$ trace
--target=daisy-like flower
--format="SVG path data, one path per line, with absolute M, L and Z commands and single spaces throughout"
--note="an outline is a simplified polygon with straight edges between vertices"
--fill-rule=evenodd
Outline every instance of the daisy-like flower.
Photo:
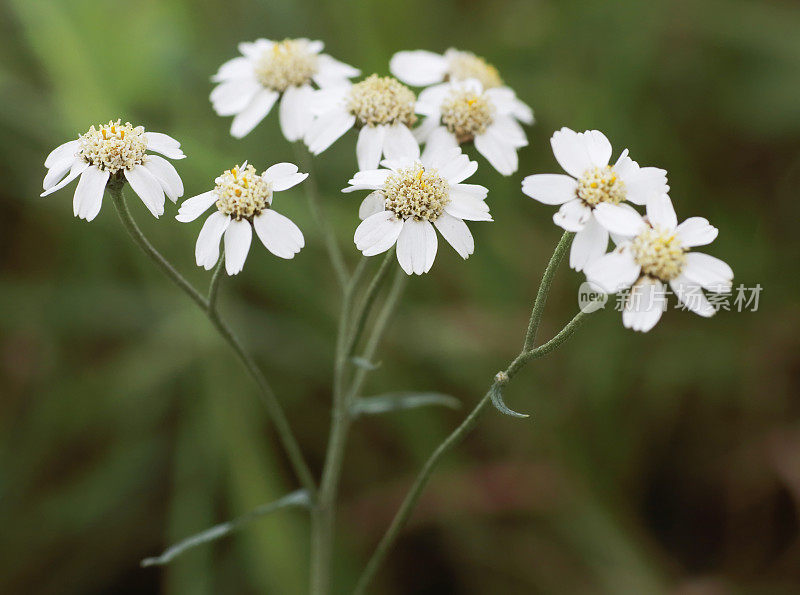
M 551 143 L 556 160 L 569 175 L 557 174 L 539 174 L 527 176 L 522 183 L 523 193 L 545 204 L 562 206 L 552 218 L 557 225 L 568 231 L 577 232 L 571 247 L 570 267 L 578 271 L 583 270 L 593 260 L 603 255 L 607 249 L 609 234 L 617 220 L 627 220 L 635 210 L 625 202 L 644 206 L 650 198 L 661 196 L 669 191 L 666 170 L 653 167 L 641 167 L 628 156 L 628 150 L 624 150 L 614 165 L 609 165 L 612 152 L 611 144 L 604 134 L 596 130 L 578 133 L 566 127 L 552 134 Z
M 360 71 L 321 52 L 325 45 L 320 41 L 301 39 L 285 39 L 279 42 L 264 39 L 238 44 L 242 55 L 225 62 L 211 80 L 219 84 L 211 93 L 210 97 L 214 109 L 219 116 L 234 116 L 230 132 L 235 138 L 242 138 L 267 116 L 280 96 L 279 118 L 282 131 L 287 140 L 293 142 L 303 137 L 313 118 L 310 104 L 314 83 L 320 88 L 343 85 L 349 78 L 360 75 Z
M 461 81 L 472 78 L 477 80 L 487 89 L 503 86 L 503 82 L 496 67 L 486 62 L 486 60 L 470 52 L 462 51 L 450 48 L 443 55 L 424 50 L 396 52 L 390 62 L 390 70 L 395 77 L 409 85 L 423 87 L 447 81 Z
M 488 191 L 484 186 L 461 183 L 476 171 L 477 163 L 472 161 L 457 148 L 437 147 L 430 144 L 420 158 L 418 148 L 399 158 L 383 160 L 384 169 L 358 171 L 349 182 L 350 186 L 342 191 L 373 190 L 360 205 L 359 216 L 362 220 L 355 232 L 354 239 L 357 248 L 366 256 L 373 256 L 384 252 L 397 245 L 397 260 L 406 273 L 419 275 L 428 272 L 433 264 L 437 250 L 437 230 L 462 258 L 467 259 L 474 251 L 474 241 L 465 220 L 492 221 L 485 199 Z
M 478 79 L 471 78 L 466 80 L 449 82 L 429 87 L 421 92 L 418 98 L 416 112 L 427 117 L 415 132 L 418 139 L 422 142 L 455 146 L 473 141 L 478 152 L 485 157 L 494 168 L 503 175 L 510 175 L 518 169 L 517 151 L 528 144 L 525 132 L 519 122 L 529 124 L 533 123 L 533 114 L 530 108 L 516 97 L 513 91 L 507 87 L 486 88 Z
M 390 159 L 399 158 L 419 148 L 410 128 L 417 120 L 415 113 L 416 95 L 407 87 L 392 77 L 382 77 L 374 74 L 353 85 L 344 85 L 315 92 L 314 107 L 317 116 L 305 135 L 305 143 L 313 154 L 320 154 L 354 126 L 360 128 L 356 150 L 359 170 L 372 170 L 377 168 L 383 155 Z
M 630 288 L 623 310 L 623 323 L 626 328 L 646 332 L 654 327 L 666 306 L 666 283 L 670 286 L 680 302 L 688 309 L 704 317 L 711 317 L 716 312 L 703 293 L 703 289 L 716 293 L 730 291 L 734 272 L 724 261 L 704 253 L 689 251 L 694 247 L 710 244 L 717 236 L 718 230 L 702 217 L 691 217 L 679 225 L 669 195 L 663 194 L 649 200 L 646 207 L 647 217 L 643 218 L 632 210 L 616 221 L 611 231 L 621 239 L 615 250 L 597 259 L 586 267 L 585 271 L 589 284 L 606 293 L 613 293 Z
M 160 153 L 171 159 L 181 159 L 185 157 L 178 141 L 165 134 L 154 132 L 146 132 L 142 126 L 133 127 L 130 123 L 121 124 L 120 119 L 104 125 L 93 126 L 77 139 L 60 145 L 47 156 L 44 164 L 49 170 L 44 178 L 42 198 L 64 187 L 76 178 L 80 177 L 73 199 L 73 210 L 76 217 L 90 221 L 96 217 L 100 210 L 105 189 L 110 180 L 126 180 L 152 214 L 157 218 L 164 213 L 165 193 L 174 203 L 183 193 L 183 184 L 175 168 L 165 159 L 157 155 L 147 154 L 148 150 Z
M 291 259 L 305 246 L 302 232 L 291 220 L 272 209 L 273 194 L 297 185 L 308 177 L 308 173 L 299 173 L 297 166 L 290 163 L 278 163 L 268 168 L 263 174 L 259 175 L 253 166 L 245 163 L 224 172 L 214 180 L 216 185 L 214 189 L 186 200 L 181 205 L 176 220 L 183 222 L 192 222 L 214 204 L 217 210 L 207 218 L 198 236 L 195 253 L 197 265 L 209 270 L 213 268 L 219 259 L 220 242 L 224 233 L 225 261 L 226 272 L 230 275 L 238 274 L 242 270 L 251 244 L 253 227 L 261 241 L 269 251 L 280 258 Z

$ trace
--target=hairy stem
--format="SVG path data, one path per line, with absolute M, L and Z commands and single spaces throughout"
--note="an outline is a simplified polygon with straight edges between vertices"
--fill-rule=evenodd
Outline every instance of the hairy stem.
M 127 231 L 136 243 L 180 289 L 184 291 L 206 314 L 220 335 L 234 352 L 258 385 L 260 398 L 274 426 L 292 467 L 301 485 L 313 497 L 316 493 L 316 484 L 281 406 L 268 382 L 253 359 L 247 352 L 236 335 L 216 311 L 215 302 L 221 275 L 222 257 L 213 277 L 208 299 L 201 295 L 149 242 L 133 219 L 126 203 L 121 185 L 110 185 L 108 189 L 121 220 Z

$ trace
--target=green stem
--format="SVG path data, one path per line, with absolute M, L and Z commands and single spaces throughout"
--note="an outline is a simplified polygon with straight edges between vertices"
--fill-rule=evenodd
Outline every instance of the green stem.
M 238 357 L 258 385 L 260 398 L 273 422 L 274 426 L 300 484 L 313 497 L 316 493 L 316 484 L 286 417 L 270 385 L 252 358 L 246 351 L 239 340 L 227 324 L 218 314 L 212 300 L 204 297 L 152 246 L 133 219 L 126 203 L 121 185 L 110 185 L 108 189 L 121 220 L 127 231 L 140 248 L 161 268 L 163 272 L 205 312 L 218 332 Z M 211 285 L 210 293 L 215 300 L 222 262 L 221 258 Z
M 388 250 L 376 274 L 370 283 L 362 300 L 354 316 L 355 321 L 352 325 L 352 331 L 348 339 L 345 350 L 345 356 L 348 357 L 352 356 L 356 346 L 361 337 L 368 317 L 380 289 L 395 259 L 395 248 Z
M 363 593 L 374 576 L 403 528 L 408 521 L 435 468 L 443 457 L 463 440 L 475 426 L 491 402 L 492 393 L 504 385 L 527 363 L 533 359 L 549 354 L 563 344 L 577 329 L 588 315 L 581 311 L 552 339 L 538 348 L 532 349 L 526 346 L 504 371 L 497 373 L 489 389 L 464 420 L 434 451 L 423 466 L 364 570 L 356 586 L 355 593 Z M 528 327 L 528 335 L 535 336 L 541 319 L 541 314 L 551 286 L 553 276 L 568 246 L 573 234 L 565 233 L 555 250 L 545 271 Z
M 300 141 L 293 145 L 297 159 L 300 163 L 302 170 L 310 174 L 304 185 L 309 207 L 315 220 L 322 233 L 324 242 L 333 268 L 340 286 L 344 290 L 347 286 L 350 275 L 341 250 L 332 227 L 323 212 L 320 204 L 319 191 L 313 169 L 313 160 L 311 155 Z
M 216 304 L 219 292 L 219 288 L 223 275 L 222 273 L 224 269 L 224 246 L 220 252 L 219 260 L 214 270 L 210 284 L 207 301 L 208 301 L 208 312 L 216 312 Z

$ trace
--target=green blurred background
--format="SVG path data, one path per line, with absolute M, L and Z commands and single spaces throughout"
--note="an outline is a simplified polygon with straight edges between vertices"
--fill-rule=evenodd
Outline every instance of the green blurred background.
M 462 47 L 487 57 L 538 115 L 517 175 L 504 180 L 484 163 L 472 181 L 489 186 L 494 224 L 474 224 L 477 252 L 465 263 L 444 243 L 431 274 L 412 280 L 378 357 L 384 364 L 369 382 L 369 393 L 406 389 L 447 391 L 471 407 L 518 348 L 539 277 L 561 232 L 551 223 L 552 210 L 521 195 L 519 181 L 529 173 L 558 171 L 547 141 L 557 127 L 599 128 L 642 163 L 666 167 L 679 217 L 706 215 L 721 231 L 709 251 L 733 265 L 737 283 L 764 286 L 758 312 L 721 312 L 710 321 L 671 308 L 654 331 L 644 336 L 623 329 L 617 311 L 598 313 L 563 350 L 528 367 L 510 386 L 505 400 L 532 417 L 521 421 L 492 412 L 440 469 L 374 587 L 375 593 L 800 593 L 800 440 L 798 275 L 800 144 L 800 3 L 768 0 L 464 1 L 191 1 L 3 0 L 0 4 L 0 523 L 0 592 L 9 594 L 192 593 L 301 593 L 305 590 L 308 522 L 302 511 L 281 512 L 209 547 L 192 550 L 166 569 L 140 569 L 137 562 L 181 538 L 284 494 L 297 487 L 247 377 L 198 310 L 137 251 L 107 203 L 92 225 L 72 218 L 70 189 L 39 199 L 45 154 L 95 123 L 120 117 L 179 138 L 189 158 L 177 164 L 189 196 L 207 190 L 219 172 L 247 158 L 260 167 L 294 157 L 273 114 L 242 142 L 228 136 L 230 119 L 215 117 L 208 101 L 209 77 L 242 40 L 304 36 L 323 39 L 331 54 L 368 72 L 386 73 L 389 57 L 399 49 Z M 272 380 L 315 470 L 320 470 L 327 436 L 330 369 L 338 299 L 334 278 L 300 189 L 283 194 L 281 209 L 305 230 L 308 247 L 293 261 L 278 260 L 254 243 L 244 273 L 224 283 L 221 306 Z M 465 411 L 427 409 L 362 419 L 352 430 L 343 482 L 335 574 L 343 592 L 354 580 L 418 468 Z M 352 263 L 357 198 L 337 192 L 356 168 L 352 133 L 315 161 L 325 206 Z M 193 264 L 193 246 L 200 224 L 178 225 L 172 204 L 159 222 L 133 200 L 134 215 L 155 244 L 199 287 L 210 278 Z M 541 334 L 551 335 L 574 313 L 580 276 L 563 266 L 552 292 Z

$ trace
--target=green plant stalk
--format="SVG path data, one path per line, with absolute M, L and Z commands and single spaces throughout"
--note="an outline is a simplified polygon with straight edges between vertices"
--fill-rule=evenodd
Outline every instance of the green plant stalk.
M 316 484 L 281 406 L 268 382 L 253 359 L 246 351 L 238 338 L 216 311 L 215 302 L 221 276 L 222 256 L 213 277 L 208 299 L 202 295 L 153 247 L 141 231 L 132 217 L 125 200 L 122 184 L 110 184 L 107 188 L 123 224 L 131 237 L 147 256 L 158 265 L 161 270 L 203 310 L 220 335 L 234 352 L 253 378 L 259 389 L 260 398 L 273 424 L 300 484 L 314 499 L 316 492 Z
M 463 440 L 475 426 L 491 402 L 493 392 L 501 389 L 527 362 L 550 353 L 562 345 L 577 329 L 587 316 L 585 312 L 579 312 L 554 338 L 536 349 L 525 347 L 506 369 L 497 373 L 489 389 L 464 420 L 434 451 L 424 464 L 359 579 L 354 593 L 364 593 L 401 531 L 409 519 L 421 495 L 435 468 L 443 457 Z M 556 271 L 567 249 L 574 234 L 567 232 L 561 238 L 545 270 L 536 299 L 526 335 L 526 346 L 528 336 L 535 336 L 539 326 L 543 309 Z

